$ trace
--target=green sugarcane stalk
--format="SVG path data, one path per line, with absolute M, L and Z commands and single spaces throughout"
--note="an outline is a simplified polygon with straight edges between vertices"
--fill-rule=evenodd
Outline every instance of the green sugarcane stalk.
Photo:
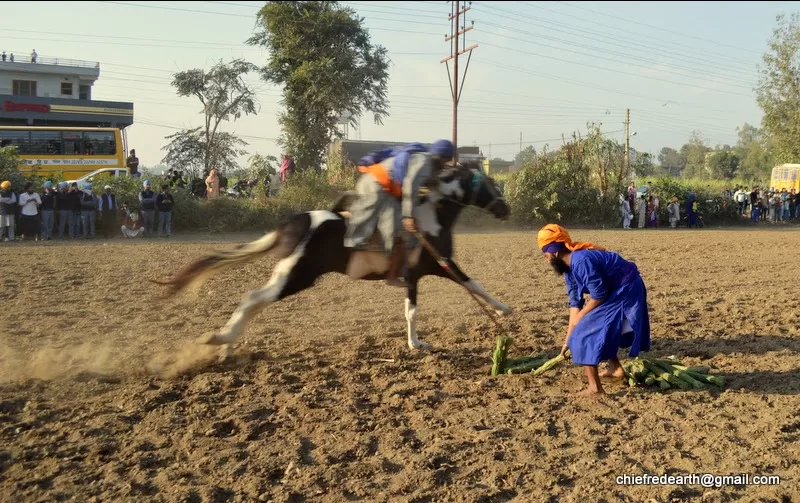
M 675 376 L 667 369 L 662 368 L 661 366 L 652 361 L 646 361 L 645 364 L 650 368 L 652 372 L 660 376 L 664 380 L 668 382 L 672 386 L 677 387 L 683 389 L 690 389 L 690 385 L 679 379 Z
M 498 336 L 496 340 L 496 347 L 493 353 L 493 363 L 491 372 L 491 376 L 496 376 L 503 373 L 506 362 L 508 349 L 512 342 L 512 338 L 508 336 Z
M 534 370 L 544 364 L 548 360 L 545 358 L 541 359 L 534 359 L 523 362 L 516 365 L 506 365 L 505 370 L 506 374 L 516 374 L 530 372 Z
M 567 350 L 564 356 L 560 354 L 544 363 L 543 365 L 534 371 L 532 375 L 537 376 L 555 367 L 567 357 L 571 356 L 569 350 Z
M 704 374 L 700 374 L 692 372 L 687 370 L 683 372 L 698 380 L 708 382 L 713 384 L 721 388 L 725 388 L 725 381 L 724 377 L 715 375 Z

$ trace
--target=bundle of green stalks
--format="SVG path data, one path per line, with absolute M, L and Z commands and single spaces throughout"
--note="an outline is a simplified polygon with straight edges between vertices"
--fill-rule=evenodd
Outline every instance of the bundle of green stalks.
M 623 366 L 630 387 L 636 387 L 641 385 L 656 386 L 663 390 L 672 388 L 685 389 L 704 389 L 710 384 L 724 389 L 725 381 L 723 377 L 710 374 L 710 368 L 706 366 L 688 367 L 676 360 L 664 359 L 650 359 L 638 357 L 627 362 Z
M 492 356 L 492 363 L 491 376 L 496 376 L 502 374 L 511 374 L 532 373 L 538 375 L 554 367 L 564 360 L 563 356 L 559 355 L 552 359 L 544 354 L 508 359 L 508 351 L 513 342 L 512 338 L 508 336 L 498 336 L 496 342 L 496 346 Z

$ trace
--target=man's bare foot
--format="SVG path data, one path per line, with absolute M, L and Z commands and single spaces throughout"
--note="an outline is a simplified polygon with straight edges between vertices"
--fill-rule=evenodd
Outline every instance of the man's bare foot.
M 625 373 L 618 359 L 614 358 L 609 360 L 607 369 L 602 373 L 599 374 L 599 377 L 604 378 L 621 378 L 625 377 Z
M 603 372 L 599 374 L 599 377 L 604 378 L 621 378 L 625 377 L 625 372 L 620 366 L 613 370 L 610 366 L 608 369 Z
M 573 397 L 580 398 L 588 398 L 599 399 L 605 396 L 605 392 L 601 389 L 596 391 L 588 388 L 580 392 L 573 394 Z

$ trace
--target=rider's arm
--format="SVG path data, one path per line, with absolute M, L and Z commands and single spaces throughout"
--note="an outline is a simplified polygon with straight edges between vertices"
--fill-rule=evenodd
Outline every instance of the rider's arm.
M 402 214 L 403 218 L 414 218 L 413 210 L 419 203 L 419 191 L 423 183 L 430 173 L 430 161 L 428 156 L 422 155 L 412 155 L 408 162 L 408 170 L 403 182 L 402 197 Z

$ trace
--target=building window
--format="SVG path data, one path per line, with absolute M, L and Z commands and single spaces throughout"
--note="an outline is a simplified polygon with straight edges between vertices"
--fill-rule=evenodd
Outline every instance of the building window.
M 91 98 L 91 86 L 87 85 L 80 85 L 79 88 L 79 99 L 84 100 L 90 100 Z
M 13 80 L 13 90 L 12 94 L 16 96 L 37 96 L 37 82 L 33 81 Z
M 70 82 L 62 82 L 61 85 L 61 94 L 63 95 L 67 95 L 72 96 L 73 92 L 73 84 Z

